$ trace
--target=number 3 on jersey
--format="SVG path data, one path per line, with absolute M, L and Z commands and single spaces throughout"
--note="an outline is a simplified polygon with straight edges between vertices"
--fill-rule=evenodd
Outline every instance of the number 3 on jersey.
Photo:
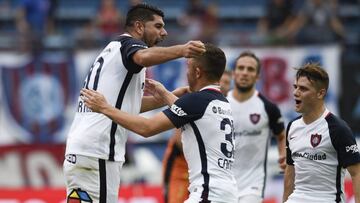
M 234 132 L 233 125 L 233 121 L 232 121 L 228 118 L 224 118 L 221 123 L 220 125 L 220 129 L 226 133 L 226 126 L 230 127 L 230 132 L 226 134 L 225 135 L 225 142 L 221 143 L 221 152 L 228 158 L 234 157 L 233 156 L 234 152 L 233 135 L 233 130 Z M 230 146 L 231 150 L 229 150 L 229 145 L 232 145 Z
M 89 89 L 89 85 L 91 78 L 92 74 L 94 71 L 95 69 L 95 76 L 93 80 L 92 81 L 92 88 L 93 90 L 97 90 L 100 74 L 102 68 L 104 63 L 104 61 L 103 57 L 99 57 L 97 61 L 93 64 L 88 75 L 87 76 L 83 87 L 87 89 Z

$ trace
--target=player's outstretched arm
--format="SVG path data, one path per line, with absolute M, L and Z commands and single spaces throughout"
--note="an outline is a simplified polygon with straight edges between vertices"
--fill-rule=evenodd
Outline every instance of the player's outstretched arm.
M 86 106 L 87 106 L 94 112 L 102 113 L 117 123 L 125 128 L 134 132 L 144 137 L 149 137 L 170 129 L 175 127 L 169 119 L 165 115 L 162 111 L 154 116 L 155 117 L 150 118 L 146 118 L 136 115 L 132 115 L 122 111 L 108 104 L 104 96 L 100 93 L 94 90 L 82 89 L 81 91 L 82 97 L 84 101 Z
M 144 96 L 142 100 L 141 110 L 140 111 L 141 113 L 144 112 L 156 109 L 162 107 L 166 105 L 165 101 L 161 98 L 161 100 L 158 99 L 153 96 Z M 171 93 L 177 97 L 181 97 L 183 95 L 187 93 L 190 93 L 190 90 L 188 86 L 184 86 L 186 87 L 180 87 L 171 92 Z M 150 91 L 147 86 L 145 89 L 145 91 L 151 94 L 149 91 Z
M 355 203 L 360 203 L 360 163 L 356 163 L 358 164 L 351 165 L 347 167 L 347 169 L 351 176 L 352 180 L 353 187 L 353 191 L 355 199 Z
M 292 193 L 294 189 L 294 182 L 295 174 L 295 170 L 293 165 L 287 165 L 285 169 L 284 178 L 284 187 L 283 202 L 286 202 L 288 198 Z
M 167 90 L 160 82 L 150 79 L 146 79 L 145 86 L 146 91 L 159 101 L 161 101 L 165 103 L 166 105 L 170 106 L 179 98 Z
M 205 45 L 200 41 L 190 41 L 185 44 L 181 45 L 177 45 L 168 47 L 153 47 L 145 49 L 138 50 L 133 56 L 133 61 L 137 64 L 146 67 L 148 67 L 166 62 L 175 59 L 183 57 L 187 58 L 194 57 L 201 55 L 206 51 L 205 49 Z

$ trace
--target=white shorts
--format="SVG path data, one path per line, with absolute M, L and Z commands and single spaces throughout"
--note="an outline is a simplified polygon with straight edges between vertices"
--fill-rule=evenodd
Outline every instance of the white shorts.
M 263 198 L 259 196 L 251 194 L 247 195 L 245 195 L 238 198 L 238 203 L 261 203 L 263 202 Z
M 299 193 L 292 193 L 288 198 L 286 202 L 284 203 L 306 203 L 313 202 L 320 203 L 324 203 L 335 202 L 334 197 L 332 197 L 332 195 L 323 196 L 319 195 Z M 346 202 L 344 201 L 339 201 L 342 202 Z
M 206 201 L 203 201 L 201 197 L 202 193 L 203 192 L 192 192 L 189 194 L 189 198 L 183 203 L 207 203 L 211 202 L 212 203 L 236 203 L 236 198 L 231 201 L 227 200 L 229 199 L 227 198 L 225 196 L 223 201 L 213 201 L 215 200 L 208 201 L 210 200 Z
M 66 180 L 67 194 L 67 199 L 71 199 L 84 200 L 81 202 L 85 202 L 90 200 L 94 203 L 118 203 L 118 194 L 120 183 L 120 173 L 123 163 L 124 162 L 119 162 L 109 161 L 101 159 L 90 157 L 78 155 L 68 154 L 65 158 L 63 166 L 64 175 Z

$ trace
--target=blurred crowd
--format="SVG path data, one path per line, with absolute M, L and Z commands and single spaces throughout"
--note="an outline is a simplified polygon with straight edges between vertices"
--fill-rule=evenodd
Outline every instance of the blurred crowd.
M 166 43 L 183 42 L 190 39 L 196 39 L 220 45 L 241 45 L 245 44 L 266 45 L 320 44 L 338 42 L 343 43 L 347 36 L 346 28 L 339 16 L 339 2 L 335 0 L 313 0 L 303 1 L 299 4 L 292 0 L 270 0 L 266 2 L 263 15 L 257 19 L 255 31 L 247 32 L 235 27 L 246 21 L 246 18 L 229 18 L 228 21 L 235 21 L 232 34 L 232 38 L 225 34 L 224 21 L 221 17 L 220 2 L 216 1 L 188 0 L 180 15 L 172 22 L 168 23 L 170 31 L 181 32 L 170 35 Z M 60 28 L 65 24 L 59 24 L 56 15 L 60 3 L 56 0 L 20 0 L 15 7 L 15 15 L 16 33 L 18 40 L 17 48 L 26 51 L 31 50 L 36 51 L 44 45 L 50 46 L 58 44 L 79 48 L 89 48 L 100 47 L 123 31 L 124 19 L 126 7 L 121 10 L 117 0 L 99 0 L 96 12 L 92 17 L 76 25 L 73 33 L 63 33 Z M 2 13 L 11 7 L 11 1 L 1 0 L 0 6 Z M 346 3 L 356 6 L 360 16 L 360 2 L 356 0 L 346 0 Z M 128 0 L 127 7 L 143 1 L 141 0 Z

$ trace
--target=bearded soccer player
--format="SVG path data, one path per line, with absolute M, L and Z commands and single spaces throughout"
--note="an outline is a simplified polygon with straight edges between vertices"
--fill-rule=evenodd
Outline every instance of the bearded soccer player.
M 266 179 L 267 152 L 270 138 L 270 134 L 276 137 L 279 154 L 279 167 L 283 169 L 285 165 L 285 133 L 283 120 L 279 108 L 267 99 L 260 93 L 256 89 L 255 85 L 260 76 L 260 70 L 261 66 L 260 61 L 256 55 L 248 50 L 240 54 L 236 61 L 235 66 L 233 71 L 234 87 L 233 91 L 229 92 L 227 97 L 231 105 L 233 112 L 234 121 L 235 151 L 235 160 L 234 169 L 239 195 L 238 203 L 259 203 L 263 202 Z
M 185 44 L 168 47 L 156 47 L 155 45 L 162 41 L 167 35 L 163 22 L 164 13 L 158 8 L 145 4 L 138 4 L 129 10 L 126 18 L 125 33 L 109 43 L 95 60 L 84 82 L 84 88 L 95 90 L 102 93 L 110 104 L 114 107 L 130 114 L 135 114 L 161 106 L 156 100 L 143 98 L 143 93 L 145 78 L 145 68 L 154 65 L 178 58 L 185 57 L 194 57 L 205 52 L 204 44 L 199 41 L 191 41 Z M 64 163 L 64 173 L 66 181 L 68 200 L 89 200 L 102 203 L 114 203 L 118 201 L 118 195 L 120 180 L 120 172 L 124 161 L 125 145 L 127 138 L 127 129 L 103 115 L 94 113 L 86 107 L 83 100 L 79 96 L 77 111 L 68 135 Z M 84 199 L 80 197 L 89 197 Z
M 169 108 L 157 114 L 150 118 L 132 115 L 115 108 L 106 102 L 104 98 L 98 91 L 82 89 L 84 100 L 86 105 L 95 112 L 99 112 L 110 118 L 119 124 L 132 131 L 145 137 L 148 137 L 173 128 L 181 128 L 182 133 L 181 136 L 183 147 L 183 151 L 189 168 L 190 196 L 184 203 L 214 202 L 212 203 L 237 203 L 237 197 L 236 182 L 234 177 L 232 164 L 234 160 L 233 153 L 234 148 L 233 144 L 232 119 L 232 114 L 230 105 L 220 91 L 219 82 L 221 76 L 225 68 L 226 60 L 225 55 L 222 50 L 212 45 L 207 44 L 205 53 L 198 57 L 188 59 L 187 77 L 191 93 L 178 98 L 169 92 L 161 85 L 153 81 L 149 80 L 148 85 L 154 97 L 170 106 Z

